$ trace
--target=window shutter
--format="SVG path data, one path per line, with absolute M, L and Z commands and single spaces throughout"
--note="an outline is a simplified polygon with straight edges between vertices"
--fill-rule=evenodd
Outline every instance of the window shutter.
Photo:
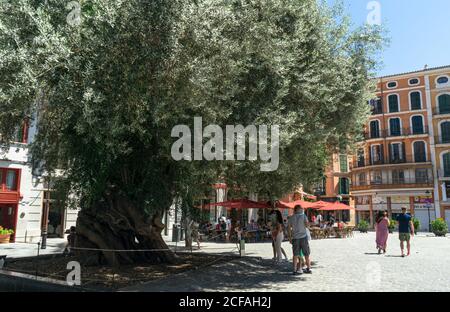
M 392 144 L 390 144 L 388 145 L 389 149 L 389 158 L 387 158 L 391 161 L 389 162 L 392 163 L 394 162 L 392 150 Z
M 384 146 L 382 143 L 380 146 L 380 157 L 381 163 L 384 163 Z
M 406 157 L 406 149 L 405 142 L 403 142 L 402 145 L 402 155 L 401 160 L 404 162 L 406 162 L 407 158 Z

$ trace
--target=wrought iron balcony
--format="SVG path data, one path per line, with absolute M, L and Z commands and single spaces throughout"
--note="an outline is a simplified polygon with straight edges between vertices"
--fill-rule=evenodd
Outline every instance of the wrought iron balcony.
M 394 129 L 387 130 L 371 131 L 364 133 L 364 136 L 365 140 L 374 139 L 378 139 L 394 137 L 420 135 L 428 134 L 429 130 L 428 126 L 422 126 L 424 127 L 408 128 L 403 128 L 396 130 L 392 130 Z

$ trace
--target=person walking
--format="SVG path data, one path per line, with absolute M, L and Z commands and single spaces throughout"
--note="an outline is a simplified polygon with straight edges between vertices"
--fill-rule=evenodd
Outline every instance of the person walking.
M 307 234 L 308 220 L 301 206 L 297 205 L 294 209 L 294 214 L 289 219 L 288 225 L 288 229 L 289 241 L 291 242 L 293 250 L 293 274 L 296 275 L 304 273 L 311 274 L 310 249 Z M 301 255 L 305 257 L 306 269 L 302 272 L 299 267 L 301 267 L 300 260 Z
M 410 247 L 410 242 L 411 236 L 414 236 L 414 226 L 412 221 L 412 217 L 408 214 L 407 213 L 407 209 L 406 207 L 402 207 L 402 214 L 400 214 L 397 218 L 399 229 L 399 235 L 401 252 L 401 256 L 405 258 L 404 249 L 404 242 L 406 242 L 407 246 L 407 256 L 410 256 L 411 246 Z
M 191 230 L 191 236 L 192 242 L 196 242 L 198 247 L 199 250 L 200 248 L 200 242 L 199 227 L 199 223 L 195 222 L 197 221 L 192 220 L 190 224 Z
M 381 254 L 381 251 L 386 254 L 387 242 L 389 234 L 389 228 L 390 222 L 388 218 L 388 215 L 386 211 L 379 213 L 376 222 L 375 231 L 376 229 L 376 245 L 378 250 L 378 254 Z
M 274 256 L 273 259 L 275 263 L 279 263 L 282 259 L 282 254 L 287 262 L 288 259 L 286 253 L 282 247 L 282 243 L 284 238 L 283 229 L 283 219 L 280 211 L 273 208 L 269 215 L 270 217 L 270 221 L 272 241 L 273 252 Z
M 319 211 L 316 218 L 317 226 L 320 227 L 321 227 L 323 221 L 323 217 L 321 213 Z
M 231 217 L 227 217 L 225 222 L 226 226 L 226 237 L 227 241 L 231 241 L 232 231 L 232 222 Z
M 285 252 L 282 247 L 282 243 L 284 239 L 283 219 L 282 216 L 281 212 L 279 210 L 275 210 L 275 218 L 276 222 L 274 227 L 273 228 L 274 232 L 273 230 L 272 236 L 273 234 L 274 245 L 276 253 L 276 261 L 277 263 L 281 262 L 283 255 L 285 258 L 285 260 L 287 260 L 287 256 Z

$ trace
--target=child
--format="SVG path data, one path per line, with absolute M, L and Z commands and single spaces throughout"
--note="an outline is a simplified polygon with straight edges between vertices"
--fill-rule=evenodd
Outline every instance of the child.
M 70 255 L 72 251 L 72 250 L 70 249 L 75 247 L 76 230 L 75 226 L 71 226 L 69 231 L 69 235 L 67 237 L 67 244 L 63 252 L 64 255 Z
M 306 263 L 303 252 L 304 251 L 300 250 L 299 260 L 300 260 L 297 265 L 298 271 L 301 269 L 302 271 L 305 270 Z M 308 241 L 311 241 L 311 236 L 310 231 L 308 228 L 306 229 L 307 237 Z
M 239 243 L 242 239 L 242 236 L 243 230 L 240 224 L 240 222 L 237 222 L 235 229 L 235 231 L 237 234 L 238 241 Z

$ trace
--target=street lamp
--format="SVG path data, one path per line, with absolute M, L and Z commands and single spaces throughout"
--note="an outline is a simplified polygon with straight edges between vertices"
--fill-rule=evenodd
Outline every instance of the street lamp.
M 431 218 L 430 214 L 431 202 L 431 193 L 428 189 L 425 193 L 427 197 L 426 200 L 426 205 L 428 213 L 428 218 L 429 232 L 431 232 Z

